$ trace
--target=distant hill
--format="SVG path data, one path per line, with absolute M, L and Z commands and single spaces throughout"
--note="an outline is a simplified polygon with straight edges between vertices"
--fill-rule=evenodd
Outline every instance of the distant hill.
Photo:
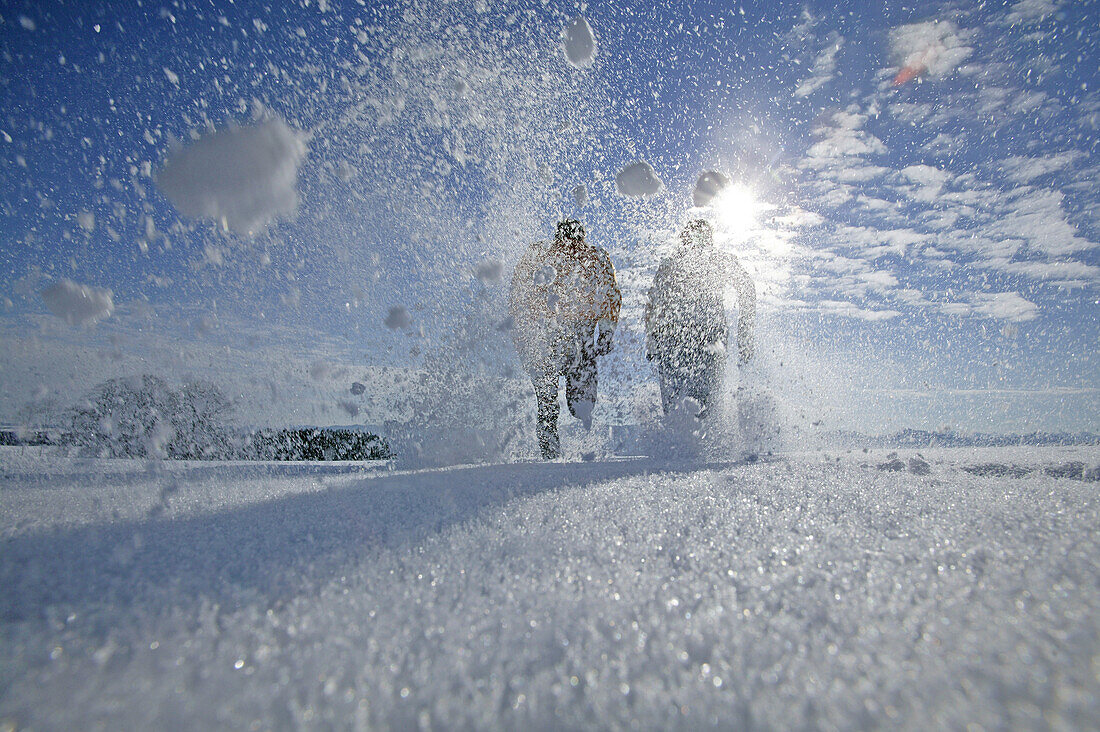
M 842 431 L 834 433 L 841 444 L 856 446 L 916 448 L 937 447 L 972 447 L 1100 445 L 1100 435 L 1086 432 L 1071 433 L 1067 432 L 1052 433 L 1038 431 L 1025 434 L 997 434 L 957 432 L 953 430 L 931 431 L 908 428 L 889 435 L 870 436 L 848 431 Z

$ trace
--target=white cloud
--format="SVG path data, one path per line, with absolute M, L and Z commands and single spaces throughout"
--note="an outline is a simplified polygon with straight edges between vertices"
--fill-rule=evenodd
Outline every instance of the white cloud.
M 860 275 L 860 279 L 864 281 L 867 285 L 876 291 L 881 292 L 885 292 L 897 286 L 898 282 L 897 278 L 892 274 L 888 272 L 880 270 L 866 273 Z
M 973 292 L 964 294 L 965 301 L 950 302 L 941 304 L 941 311 L 950 315 L 983 317 L 1018 322 L 1025 322 L 1035 319 L 1038 315 L 1038 307 L 1015 292 L 987 293 Z
M 1068 286 L 1082 286 L 1087 283 L 1100 284 L 1100 267 L 1072 261 L 1039 262 L 1041 261 L 1015 262 L 1004 260 L 993 260 L 980 265 L 1010 274 L 1024 276 L 1038 280 L 1043 280 L 1053 284 L 1060 284 Z
M 939 196 L 944 187 L 950 179 L 950 174 L 944 171 L 929 165 L 913 165 L 903 168 L 900 172 L 901 177 L 916 185 L 915 189 L 908 190 L 907 195 L 914 200 L 926 202 L 934 202 Z
M 831 178 L 839 182 L 852 184 L 867 183 L 882 178 L 892 172 L 890 168 L 874 165 L 864 165 L 860 166 L 849 166 L 837 169 L 831 172 Z M 830 171 L 825 171 L 828 176 Z
M 1011 110 L 1017 114 L 1029 114 L 1033 113 L 1042 106 L 1045 101 L 1050 97 L 1041 91 L 1025 90 L 1016 94 L 1012 101 Z
M 819 53 L 810 69 L 810 77 L 800 83 L 794 92 L 795 96 L 800 97 L 808 96 L 829 82 L 834 78 L 837 66 L 837 56 L 844 43 L 844 37 L 834 31 L 826 39 L 824 49 Z
M 902 71 L 895 79 L 895 85 L 915 76 L 945 77 L 964 62 L 974 51 L 966 43 L 967 32 L 961 31 L 951 20 L 936 20 L 902 26 L 890 32 L 890 54 L 893 61 Z
M 1035 304 L 1012 292 L 1005 293 L 979 294 L 975 296 L 975 307 L 978 314 L 989 317 L 1017 322 L 1030 321 L 1038 316 L 1038 308 Z
M 1019 238 L 1025 240 L 1033 251 L 1041 252 L 1049 256 L 1061 256 L 1094 248 L 1098 245 L 1080 236 L 1068 220 L 1063 207 L 1064 195 L 1057 191 L 1023 188 L 1006 196 L 1000 209 L 1000 218 L 990 227 L 993 232 L 1008 238 Z
M 1083 157 L 1083 153 L 1075 151 L 1033 157 L 1013 156 L 1003 159 L 998 166 L 1003 170 L 1010 181 L 1020 184 L 1029 184 L 1037 178 L 1068 169 L 1078 160 Z
M 867 227 L 840 226 L 836 231 L 836 245 L 857 251 L 863 258 L 872 259 L 890 255 L 904 257 L 913 249 L 930 241 L 932 236 L 909 229 L 882 229 Z
M 820 126 L 812 132 L 819 140 L 810 146 L 799 166 L 804 169 L 815 169 L 838 170 L 840 165 L 854 165 L 863 168 L 862 156 L 885 153 L 887 149 L 880 139 L 861 128 L 867 120 L 867 115 L 849 111 L 841 111 L 833 114 L 826 125 Z
M 1010 24 L 1027 23 L 1038 21 L 1054 13 L 1056 9 L 1056 3 L 1051 0 L 1018 0 L 1012 7 L 1005 20 Z
M 817 305 L 817 309 L 827 315 L 840 316 L 872 322 L 879 322 L 893 319 L 901 315 L 899 311 L 888 309 L 879 310 L 867 308 L 862 308 L 850 302 L 830 300 L 822 300 Z

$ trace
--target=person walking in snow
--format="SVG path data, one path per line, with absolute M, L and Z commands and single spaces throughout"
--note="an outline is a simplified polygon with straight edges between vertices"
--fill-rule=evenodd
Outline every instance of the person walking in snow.
M 738 298 L 737 347 L 740 363 L 744 364 L 752 357 L 756 297 L 755 288 L 745 269 L 733 255 L 718 251 L 714 245 L 712 228 L 708 221 L 699 219 L 689 222 L 680 234 L 680 244 L 674 253 L 660 263 L 645 307 L 646 359 L 656 361 L 664 412 L 669 413 L 684 397 L 690 397 L 700 404 L 699 419 L 704 416 L 714 391 L 720 385 L 725 364 L 728 340 L 728 323 L 723 298 L 726 282 L 732 282 Z
M 533 383 L 537 404 L 537 438 L 543 457 L 551 460 L 561 455 L 557 426 L 560 409 L 558 402 L 559 378 L 565 376 L 566 401 L 570 412 L 589 430 L 597 394 L 597 359 L 610 351 L 621 305 L 621 293 L 617 285 L 613 266 L 605 249 L 587 243 L 583 224 L 575 219 L 559 222 L 553 243 L 537 242 L 530 247 L 516 266 L 511 284 L 510 309 L 514 326 L 514 341 L 521 360 Z

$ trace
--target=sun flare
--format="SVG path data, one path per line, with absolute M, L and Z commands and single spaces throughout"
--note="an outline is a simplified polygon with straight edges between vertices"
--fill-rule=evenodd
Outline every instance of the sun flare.
M 743 185 L 732 185 L 721 191 L 712 202 L 716 223 L 723 234 L 738 239 L 745 238 L 756 226 L 761 213 L 765 207 L 752 189 Z

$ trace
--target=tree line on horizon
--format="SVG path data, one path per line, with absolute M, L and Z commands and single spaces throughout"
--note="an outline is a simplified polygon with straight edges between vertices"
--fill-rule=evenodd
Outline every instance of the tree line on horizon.
M 57 430 L 0 430 L 0 444 L 14 445 L 51 444 L 75 448 L 80 455 L 91 457 L 199 460 L 345 461 L 387 459 L 393 456 L 387 442 L 380 436 L 356 429 L 324 427 L 272 428 L 242 431 L 229 427 L 226 420 L 235 406 L 214 383 L 190 379 L 177 389 L 158 376 L 147 374 L 137 377 L 117 377 L 99 384 L 79 403 L 62 412 Z

